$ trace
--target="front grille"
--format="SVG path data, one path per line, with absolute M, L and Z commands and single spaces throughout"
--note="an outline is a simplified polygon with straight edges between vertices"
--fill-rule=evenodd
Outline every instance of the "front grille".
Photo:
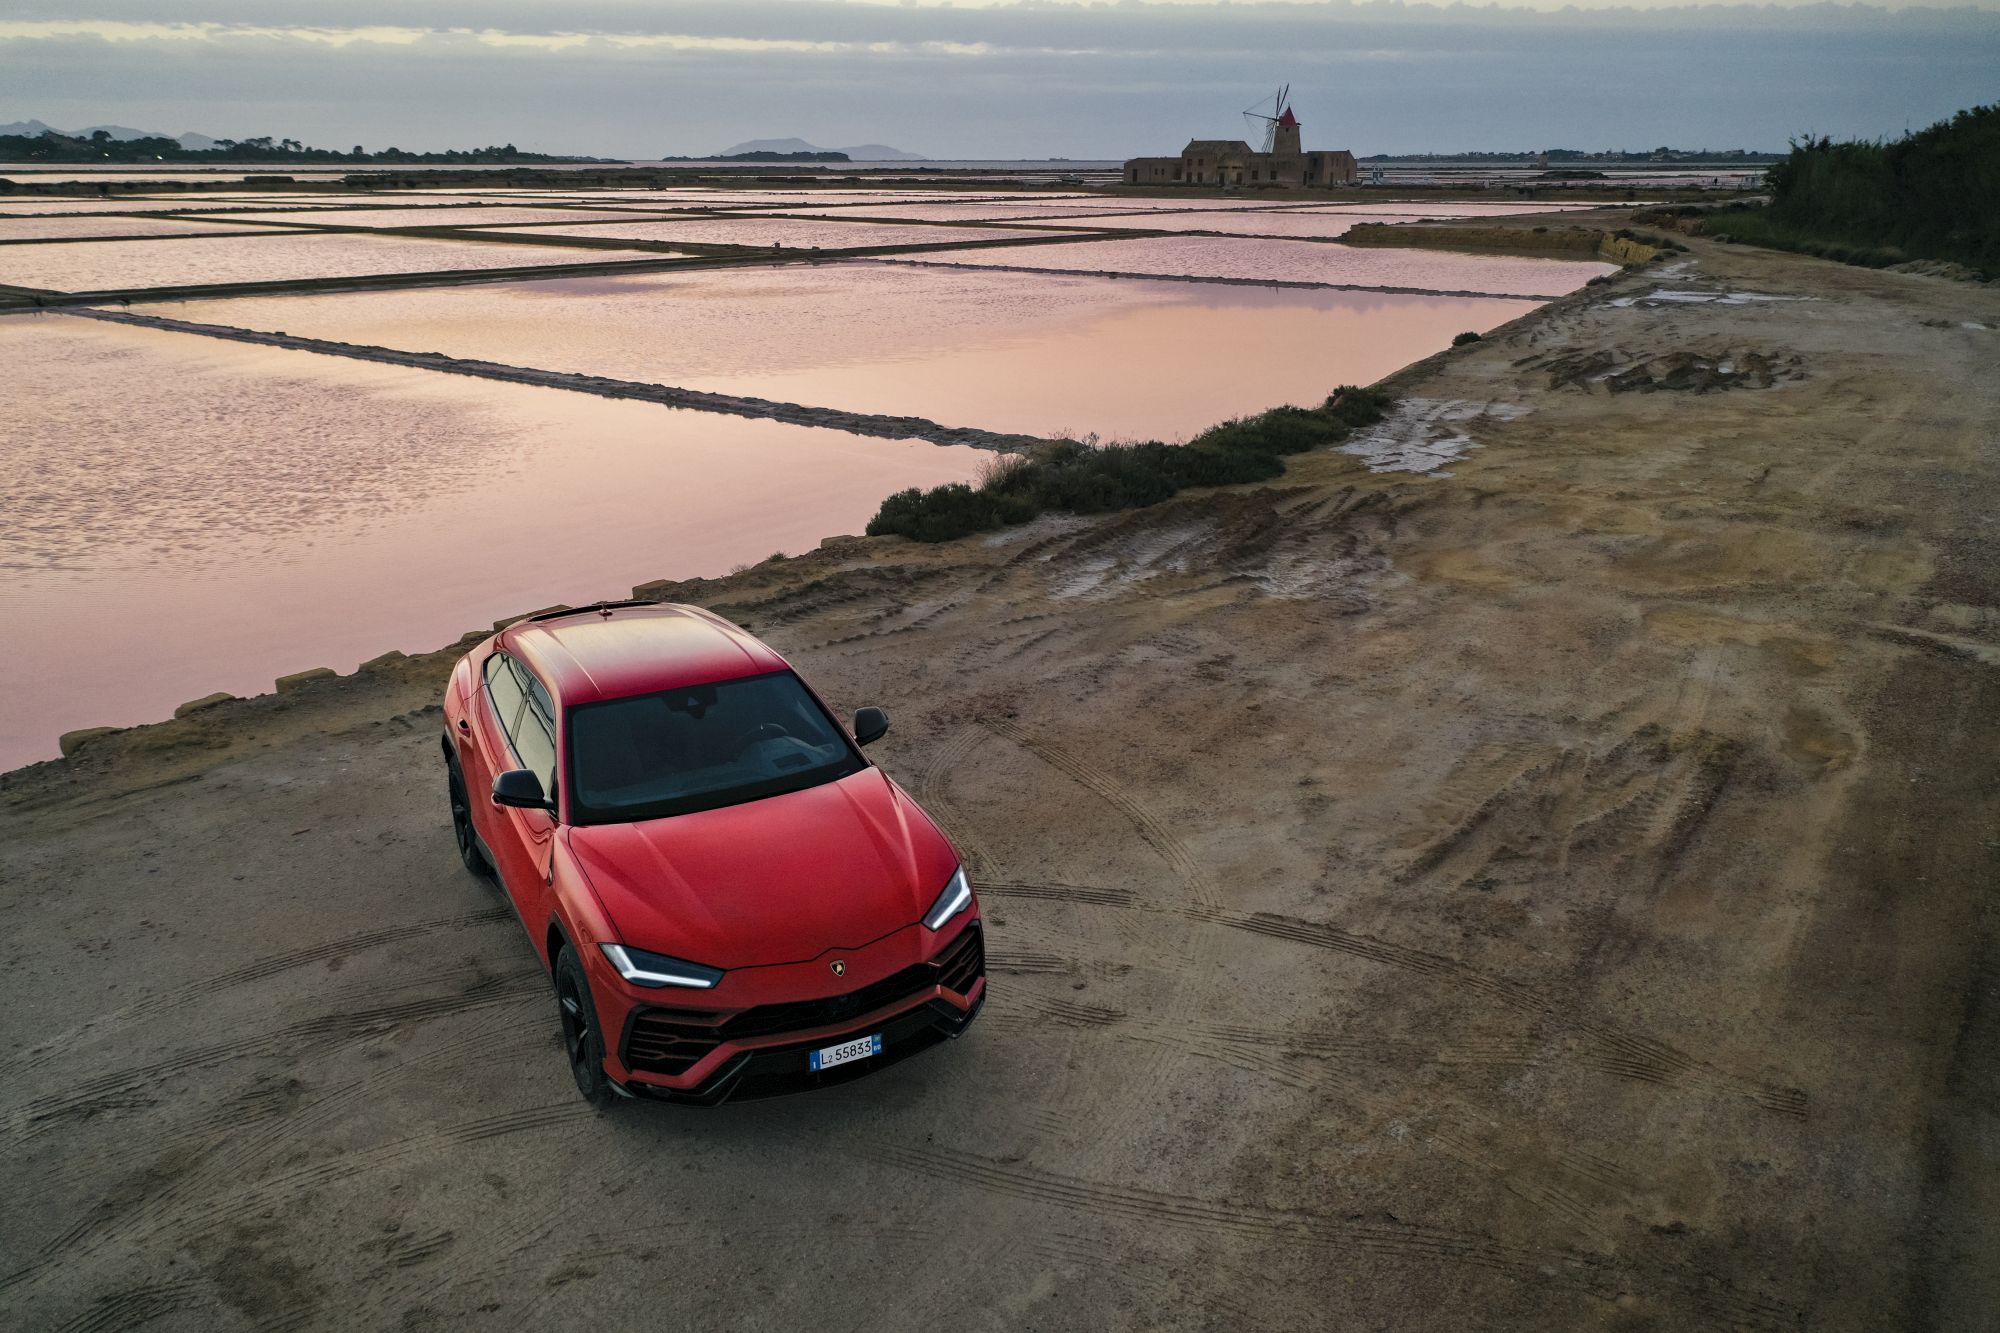
M 907 968 L 857 991 L 827 998 L 754 1007 L 722 1018 L 698 1011 L 649 1008 L 638 1012 L 627 1027 L 623 1063 L 636 1071 L 674 1076 L 685 1072 L 722 1042 L 835 1025 L 941 985 L 964 996 L 984 972 L 982 929 L 974 923 L 939 957 Z
M 697 1088 L 678 1091 L 644 1083 L 627 1084 L 627 1090 L 638 1096 L 701 1106 L 795 1093 L 840 1084 L 875 1073 L 965 1032 L 977 1015 L 978 1007 L 964 1012 L 945 1000 L 937 999 L 883 1022 L 884 1051 L 879 1055 L 820 1071 L 811 1070 L 807 1056 L 811 1043 L 783 1045 L 742 1052 L 725 1063 Z
M 975 981 L 984 974 L 984 961 L 982 932 L 977 926 L 966 931 L 947 953 L 934 960 L 939 984 L 960 995 L 968 995 Z

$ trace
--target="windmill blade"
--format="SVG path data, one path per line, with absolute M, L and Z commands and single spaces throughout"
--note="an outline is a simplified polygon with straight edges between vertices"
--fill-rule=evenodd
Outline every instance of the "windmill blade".
M 1269 154 L 1274 150 L 1278 124 L 1283 115 L 1288 100 L 1290 84 L 1283 86 L 1274 94 L 1268 114 L 1262 110 L 1264 104 L 1261 100 L 1242 113 L 1254 137 L 1261 127 L 1262 152 Z

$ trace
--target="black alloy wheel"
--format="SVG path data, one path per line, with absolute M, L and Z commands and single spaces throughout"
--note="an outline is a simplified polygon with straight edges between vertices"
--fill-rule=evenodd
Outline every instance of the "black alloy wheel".
M 448 792 L 454 838 L 460 859 L 469 871 L 484 878 L 491 875 L 491 869 L 479 845 L 470 816 L 470 805 L 460 769 L 456 761 L 448 761 Z
M 558 957 L 555 978 L 559 1020 L 564 1050 L 578 1091 L 587 1102 L 602 1110 L 619 1100 L 604 1070 L 605 1047 L 581 961 L 573 950 L 565 948 Z

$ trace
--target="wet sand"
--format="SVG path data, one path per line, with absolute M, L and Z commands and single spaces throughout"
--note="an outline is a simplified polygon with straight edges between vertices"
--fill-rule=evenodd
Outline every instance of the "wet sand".
M 2000 310 L 1990 289 L 1694 242 L 1694 263 L 1667 278 L 1625 275 L 1394 378 L 1411 442 L 1442 422 L 1470 441 L 1440 474 L 1378 473 L 1343 452 L 1298 457 L 1281 481 L 941 546 L 859 541 L 679 592 L 765 634 L 842 707 L 885 705 L 895 727 L 874 754 L 957 838 L 990 914 L 992 1000 L 967 1039 L 841 1090 L 709 1114 L 583 1108 L 556 1053 L 549 989 L 509 908 L 459 867 L 450 845 L 435 709 L 449 653 L 100 740 L 72 760 L 0 779 L 0 882 L 6 883 L 0 1154 L 18 1185 L 0 1219 L 0 1308 L 20 1327 L 481 1327 L 556 1323 L 985 1328 L 1980 1329 L 2000 1306 L 1995 882 L 2000 882 L 2000 554 L 1991 523 Z M 1669 366 L 1683 352 L 1740 367 L 1753 352 L 1801 375 L 1696 388 Z

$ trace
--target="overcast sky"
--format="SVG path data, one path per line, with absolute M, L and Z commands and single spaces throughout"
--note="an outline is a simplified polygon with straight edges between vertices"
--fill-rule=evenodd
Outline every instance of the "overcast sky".
M 0 121 L 37 118 L 66 129 L 99 122 L 238 138 L 263 133 L 325 146 L 436 148 L 507 142 L 542 151 L 642 157 L 715 151 L 746 138 L 799 136 L 827 146 L 879 141 L 938 158 L 1113 157 L 1176 151 L 1188 137 L 1243 136 L 1241 110 L 1287 81 L 1310 148 L 1348 147 L 1359 153 L 1539 148 L 1780 147 L 1797 132 L 1874 137 L 1919 127 L 1970 104 L 2000 100 L 2000 0 L 1954 9 L 1812 5 L 1504 4 L 1202 3 L 1198 1 L 878 3 L 852 0 L 0 0 Z

